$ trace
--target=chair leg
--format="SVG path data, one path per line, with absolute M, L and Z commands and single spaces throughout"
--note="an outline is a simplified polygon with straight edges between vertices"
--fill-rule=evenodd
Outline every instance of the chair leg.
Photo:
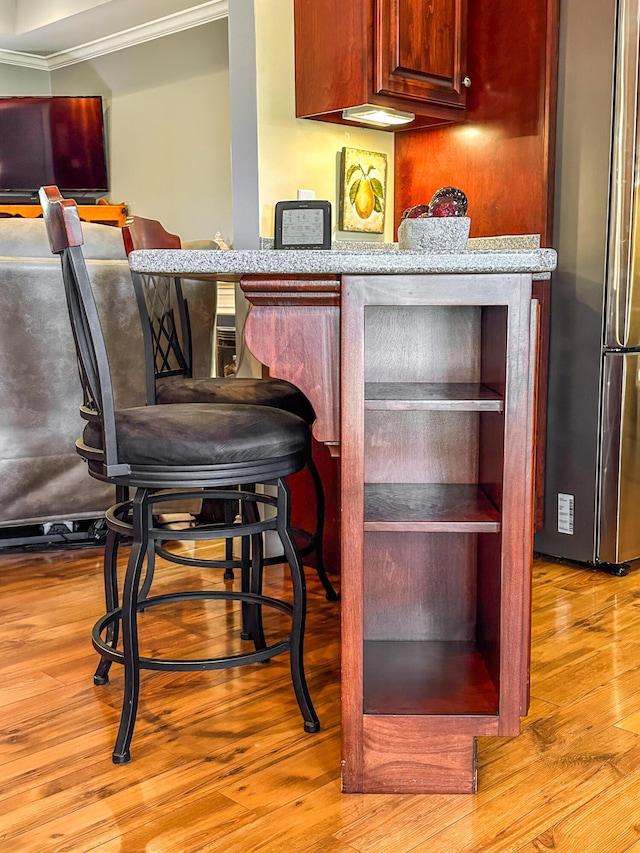
M 262 595 L 264 560 L 263 535 L 259 533 L 251 536 L 251 580 L 250 591 L 255 594 Z M 251 607 L 252 631 L 252 636 L 256 650 L 266 649 L 266 642 L 263 625 L 261 605 L 255 605 Z M 256 503 L 251 503 L 247 508 L 247 518 L 254 522 L 259 522 L 259 511 Z
M 316 570 L 326 594 L 326 599 L 330 601 L 338 601 L 340 597 L 336 591 L 327 575 L 324 564 L 323 551 L 323 546 L 325 515 L 325 508 L 324 491 L 321 479 L 318 470 L 310 456 L 307 466 L 312 479 L 315 494 L 316 504 L 316 527 L 314 535 L 315 541 L 315 554 Z
M 138 600 L 142 601 L 148 597 L 149 591 L 153 580 L 155 569 L 155 559 L 156 555 L 155 548 L 155 542 L 151 540 L 148 542 L 147 549 L 147 557 L 145 575 L 144 581 L 138 596 Z
M 306 732 L 313 733 L 320 730 L 320 723 L 312 703 L 305 678 L 303 657 L 304 645 L 304 635 L 306 616 L 306 587 L 304 573 L 297 550 L 290 531 L 290 491 L 285 481 L 281 478 L 278 482 L 277 513 L 277 529 L 284 548 L 285 555 L 290 570 L 293 589 L 293 611 L 290 641 L 290 662 L 293 685 L 297 701 L 304 720 L 304 728 Z
M 241 540 L 241 591 L 249 594 L 251 586 L 251 569 L 250 540 L 250 536 L 243 536 Z M 253 636 L 253 622 L 251 609 L 251 605 L 246 602 L 242 602 L 241 606 L 242 622 L 241 638 L 244 640 L 251 640 Z M 244 516 L 244 507 L 241 510 Z M 232 542 L 232 540 L 227 540 L 227 542 Z
M 226 525 L 228 526 L 234 522 L 233 504 L 229 501 L 224 501 L 224 520 Z M 225 540 L 225 559 L 228 563 L 233 560 L 233 539 L 229 539 Z M 234 580 L 234 570 L 231 568 L 226 568 L 224 572 L 224 580 Z
M 115 489 L 115 503 L 117 504 L 127 502 L 129 499 L 129 488 L 120 484 L 116 484 Z
M 147 493 L 145 489 L 138 489 L 132 503 L 133 521 L 133 542 L 125 576 L 122 606 L 122 623 L 124 666 L 124 689 L 122 713 L 118 732 L 112 758 L 115 764 L 124 764 L 130 761 L 130 745 L 135 724 L 139 695 L 140 674 L 137 621 L 138 605 L 138 590 L 145 557 L 148 553 L 149 529 L 152 520 L 150 507 L 146 499 Z
M 258 533 L 242 539 L 242 592 L 261 594 L 263 581 L 263 545 L 262 534 Z M 242 640 L 253 640 L 256 650 L 266 649 L 266 643 L 262 620 L 262 606 L 242 602 Z M 257 504 L 251 501 L 244 501 L 242 505 L 243 522 L 248 524 L 258 523 L 260 519 Z
M 122 538 L 121 534 L 109 529 L 106 539 L 104 561 L 105 612 L 111 612 L 117 608 L 119 603 L 117 572 L 117 563 L 119 548 Z M 148 548 L 147 565 L 144 582 L 139 595 L 139 600 L 146 598 L 153 579 L 155 564 L 155 550 L 151 541 Z M 102 658 L 94 674 L 94 684 L 101 686 L 109 683 L 109 673 L 112 661 L 106 658 Z M 117 647 L 119 635 L 120 620 L 113 620 L 107 628 L 105 640 L 113 647 Z
M 113 612 L 118 606 L 117 559 L 119 546 L 121 539 L 120 534 L 112 530 L 108 530 L 105 544 L 104 561 L 104 580 L 106 613 Z M 99 685 L 107 684 L 109 680 L 108 676 L 112 661 L 102 657 L 94 675 L 94 684 Z M 108 627 L 106 633 L 106 642 L 111 646 L 116 648 L 119 634 L 119 620 L 114 620 Z

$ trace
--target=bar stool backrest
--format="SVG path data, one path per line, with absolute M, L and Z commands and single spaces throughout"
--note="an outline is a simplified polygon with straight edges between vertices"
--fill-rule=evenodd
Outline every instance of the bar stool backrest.
M 179 278 L 159 275 L 142 275 L 132 271 L 132 278 L 142 324 L 145 352 L 147 402 L 152 405 L 156 400 L 156 381 L 169 377 L 192 378 L 192 338 L 188 307 Z M 122 228 L 125 250 L 128 256 L 131 251 L 139 249 L 181 249 L 181 241 L 179 237 L 166 231 L 159 221 L 135 216 Z
M 81 416 L 88 421 L 97 421 L 100 426 L 103 441 L 101 453 L 104 457 L 107 476 L 116 476 L 121 473 L 128 473 L 129 466 L 120 466 L 118 461 L 115 422 L 115 407 L 109 365 L 104 337 L 82 249 L 83 239 L 81 223 L 75 201 L 63 198 L 55 185 L 40 188 L 39 197 L 52 253 L 61 255 L 64 289 L 74 338 L 84 399 L 80 409 Z

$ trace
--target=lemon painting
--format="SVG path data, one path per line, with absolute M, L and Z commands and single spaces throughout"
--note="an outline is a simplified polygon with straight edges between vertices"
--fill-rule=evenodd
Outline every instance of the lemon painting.
M 386 154 L 350 148 L 342 148 L 342 155 L 340 216 L 339 229 L 345 231 L 357 231 L 373 233 L 383 233 L 386 203 L 386 184 L 387 158 Z

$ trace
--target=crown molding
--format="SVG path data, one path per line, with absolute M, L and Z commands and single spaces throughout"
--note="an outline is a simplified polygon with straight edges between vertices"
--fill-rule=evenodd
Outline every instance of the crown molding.
M 0 63 L 13 65 L 40 70 L 50 71 L 47 57 L 39 55 L 20 52 L 3 49 L 0 49 Z
M 0 63 L 17 65 L 40 70 L 50 71 L 88 60 L 207 23 L 228 16 L 229 0 L 210 0 L 197 6 L 120 32 L 109 36 L 44 56 L 33 54 L 0 49 Z

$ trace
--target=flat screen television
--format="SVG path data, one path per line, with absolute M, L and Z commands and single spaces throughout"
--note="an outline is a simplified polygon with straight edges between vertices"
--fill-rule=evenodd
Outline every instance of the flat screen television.
M 78 200 L 94 200 L 109 191 L 103 116 L 102 98 L 98 96 L 50 96 L 46 97 L 0 97 L 0 195 L 7 199 L 16 200 L 23 197 L 36 202 L 38 189 L 46 185 L 57 185 L 63 194 Z

